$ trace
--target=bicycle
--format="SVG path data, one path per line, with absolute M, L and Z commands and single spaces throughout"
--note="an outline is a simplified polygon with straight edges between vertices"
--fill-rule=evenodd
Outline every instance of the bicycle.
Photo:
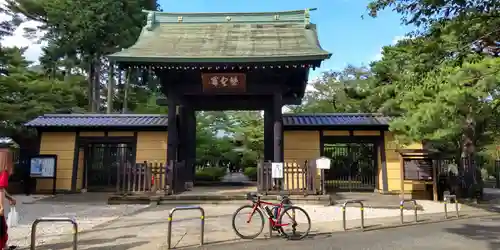
M 243 239 L 253 239 L 257 237 L 262 233 L 265 224 L 264 215 L 266 216 L 270 224 L 272 230 L 278 232 L 283 236 L 290 240 L 298 240 L 302 239 L 308 235 L 311 227 L 310 217 L 306 211 L 300 207 L 293 205 L 287 196 L 282 196 L 280 203 L 274 203 L 263 201 L 261 199 L 262 195 L 254 193 L 248 193 L 246 196 L 247 200 L 251 200 L 252 204 L 245 205 L 237 209 L 233 215 L 232 220 L 232 225 L 233 229 L 238 236 Z M 253 216 L 256 215 L 260 217 L 260 226 L 256 234 L 245 235 L 240 232 L 236 227 L 237 216 L 242 210 L 248 208 L 250 209 L 246 222 L 247 224 L 251 222 Z M 302 234 L 295 237 L 299 223 L 296 216 L 298 211 L 304 214 L 307 225 L 306 229 Z M 291 223 L 282 223 L 285 215 L 291 218 Z M 283 228 L 291 225 L 292 230 L 291 234 L 286 232 Z M 268 207 L 270 206 L 274 207 L 271 209 Z

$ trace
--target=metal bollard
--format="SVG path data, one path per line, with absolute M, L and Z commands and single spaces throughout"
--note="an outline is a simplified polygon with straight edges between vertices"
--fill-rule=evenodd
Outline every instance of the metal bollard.
M 199 206 L 185 206 L 183 207 L 177 207 L 170 210 L 168 219 L 168 223 L 167 244 L 167 249 L 171 249 L 171 240 L 172 226 L 173 216 L 174 212 L 182 210 L 199 210 L 201 214 L 200 218 L 201 220 L 201 227 L 200 242 L 200 246 L 204 245 L 204 240 L 205 212 L 203 208 Z
M 460 217 L 459 212 L 458 202 L 456 196 L 457 195 L 445 195 L 444 198 L 444 205 L 445 219 L 448 219 L 448 214 L 447 205 L 450 200 L 453 199 L 455 203 L 456 215 L 458 219 Z
M 35 220 L 32 225 L 31 232 L 31 237 L 30 250 L 35 250 L 36 246 L 36 231 L 37 225 L 41 222 L 69 222 L 72 224 L 73 228 L 73 238 L 72 249 L 75 250 L 77 249 L 77 243 L 78 239 L 77 237 L 78 231 L 78 227 L 77 222 L 73 219 L 65 217 L 43 217 Z
M 347 229 L 346 224 L 346 208 L 347 204 L 358 204 L 360 205 L 361 217 L 361 229 L 364 230 L 364 205 L 361 201 L 355 200 L 351 200 L 344 202 L 344 204 L 342 206 L 343 226 L 344 231 L 348 230 Z
M 400 216 L 401 224 L 404 224 L 404 204 L 408 202 L 412 202 L 414 207 L 414 221 L 415 223 L 418 222 L 418 211 L 417 204 L 416 200 L 412 199 L 405 199 L 400 201 Z

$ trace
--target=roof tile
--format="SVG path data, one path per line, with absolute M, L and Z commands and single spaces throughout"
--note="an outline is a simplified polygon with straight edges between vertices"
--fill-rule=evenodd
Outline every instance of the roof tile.
M 47 115 L 40 116 L 26 123 L 25 126 L 32 127 L 167 127 L 167 116 L 163 115 L 147 114 L 73 114 L 45 114 Z
M 352 126 L 350 125 L 359 126 L 385 126 L 389 125 L 390 117 L 381 114 L 359 113 L 341 113 L 319 114 L 297 114 L 283 114 L 283 122 L 284 126 Z
M 317 57 L 322 60 L 330 57 L 330 53 L 322 49 L 319 44 L 315 25 L 310 25 L 306 29 L 304 21 L 304 10 L 292 12 L 244 13 L 156 13 L 155 24 L 149 29 L 145 27 L 135 44 L 129 48 L 109 56 L 118 61 L 126 61 L 143 58 L 160 61 L 171 62 L 182 60 L 194 60 L 205 59 L 211 62 L 234 60 L 253 61 L 259 61 L 265 58 L 274 58 L 271 62 L 283 57 L 286 61 L 291 57 Z M 176 21 L 179 16 L 183 16 L 182 22 L 172 21 L 173 16 Z M 282 16 L 277 21 L 272 18 L 278 14 Z M 227 17 L 234 17 L 236 21 L 226 21 Z M 243 16 L 242 21 L 238 21 L 238 16 Z M 187 15 L 185 21 L 183 15 Z

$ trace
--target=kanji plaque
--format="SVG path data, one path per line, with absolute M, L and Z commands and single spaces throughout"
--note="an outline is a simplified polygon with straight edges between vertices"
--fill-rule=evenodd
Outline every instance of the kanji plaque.
M 243 73 L 202 73 L 202 83 L 204 92 L 224 92 L 228 93 L 233 92 L 246 92 L 246 75 Z

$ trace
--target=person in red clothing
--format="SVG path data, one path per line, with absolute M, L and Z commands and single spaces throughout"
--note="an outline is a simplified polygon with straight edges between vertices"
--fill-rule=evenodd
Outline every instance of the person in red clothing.
M 8 148 L 0 148 L 0 250 L 9 249 L 15 249 L 15 246 L 7 247 L 8 235 L 7 230 L 8 230 L 5 216 L 4 203 L 6 198 L 9 202 L 12 207 L 16 204 L 16 200 L 7 192 L 8 182 L 9 177 L 13 172 L 13 162 L 12 155 Z

